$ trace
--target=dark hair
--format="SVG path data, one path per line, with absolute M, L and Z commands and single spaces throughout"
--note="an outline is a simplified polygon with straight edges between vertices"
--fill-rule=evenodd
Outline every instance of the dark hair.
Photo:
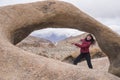
M 87 38 L 87 36 L 90 36 L 91 38 L 91 40 L 88 40 L 92 43 L 90 44 L 95 44 L 95 40 L 92 35 L 93 34 L 88 34 L 85 39 L 87 41 L 88 41 Z

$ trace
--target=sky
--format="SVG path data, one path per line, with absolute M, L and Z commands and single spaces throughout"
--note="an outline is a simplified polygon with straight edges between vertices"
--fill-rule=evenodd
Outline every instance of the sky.
M 81 10 L 83 11 L 97 20 L 111 28 L 111 29 L 119 34 L 120 34 L 120 0 L 59 0 L 62 1 L 68 2 L 73 4 Z M 64 35 L 69 36 L 73 35 L 73 36 L 81 34 L 81 32 L 77 30 L 68 29 L 64 29 L 64 30 L 59 28 L 57 29 L 47 28 L 49 29 L 44 29 L 33 32 L 32 35 L 39 35 L 39 34 L 41 35 L 42 34 L 46 36 L 47 34 L 47 36 L 52 33 L 55 33 L 58 35 Z M 0 6 L 13 5 L 13 4 L 26 3 L 39 1 L 43 1 L 41 0 L 0 0 Z M 61 32 L 59 33 L 56 32 Z

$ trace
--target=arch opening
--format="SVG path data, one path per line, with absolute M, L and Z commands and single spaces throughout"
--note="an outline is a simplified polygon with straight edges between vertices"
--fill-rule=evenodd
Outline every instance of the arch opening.
M 75 42 L 77 43 L 81 43 L 80 40 L 80 39 L 84 39 L 88 33 L 87 32 L 83 32 L 76 29 L 68 28 L 47 28 L 45 29 L 41 29 L 36 31 L 36 30 L 30 33 L 30 35 L 29 35 L 23 40 L 16 45 L 18 47 L 24 50 L 32 53 L 35 54 L 49 58 L 51 58 L 65 62 L 71 63 L 72 64 L 74 59 L 80 54 L 80 49 L 71 44 L 71 43 Z M 92 59 L 106 57 L 105 53 L 103 53 L 98 44 L 96 40 L 96 43 L 90 47 L 90 51 Z M 72 57 L 69 57 L 70 56 Z

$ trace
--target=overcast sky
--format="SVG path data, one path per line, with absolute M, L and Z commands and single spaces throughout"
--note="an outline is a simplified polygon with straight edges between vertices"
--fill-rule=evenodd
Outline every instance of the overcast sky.
M 73 4 L 83 11 L 96 19 L 109 27 L 115 31 L 120 34 L 120 0 L 63 0 L 61 1 L 65 1 Z M 0 0 L 0 6 L 10 5 L 12 4 L 25 3 L 38 1 L 42 1 L 40 0 Z M 80 32 L 76 31 L 76 35 L 77 34 Z M 46 31 L 45 29 L 42 33 L 44 33 L 45 30 L 46 33 Z M 70 33 L 68 34 L 74 34 L 72 33 L 68 32 Z M 48 29 L 47 29 L 48 31 L 47 32 L 50 30 Z

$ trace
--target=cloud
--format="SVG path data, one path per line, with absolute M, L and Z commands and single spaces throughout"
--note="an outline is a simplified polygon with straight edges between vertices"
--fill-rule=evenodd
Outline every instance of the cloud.
M 69 2 L 73 4 L 80 9 L 86 13 L 102 23 L 102 24 L 106 25 L 114 31 L 120 34 L 120 0 L 61 0 L 64 1 Z
M 120 27 L 119 29 L 120 26 L 112 25 L 109 26 L 109 27 L 116 32 L 120 34 Z
M 114 31 L 118 33 L 119 35 L 120 33 L 120 18 L 96 18 L 98 21 L 105 25 L 106 25 Z
M 39 1 L 44 1 L 42 0 L 0 0 L 0 6 L 3 6 L 16 4 L 27 3 Z
M 81 34 L 84 33 L 80 31 L 75 29 L 63 28 L 45 28 L 47 29 L 43 29 L 32 32 L 30 35 L 37 35 L 35 36 L 43 35 L 48 36 L 54 33 L 55 34 L 57 34 L 59 36 L 64 35 L 68 37 L 71 36 L 76 36 Z
M 110 18 L 116 17 L 120 17 L 120 7 L 119 9 L 120 5 L 120 0 L 61 0 L 64 1 L 69 2 L 73 4 L 79 8 L 80 9 L 92 16 L 95 17 L 100 17 L 109 18 L 112 17 Z

